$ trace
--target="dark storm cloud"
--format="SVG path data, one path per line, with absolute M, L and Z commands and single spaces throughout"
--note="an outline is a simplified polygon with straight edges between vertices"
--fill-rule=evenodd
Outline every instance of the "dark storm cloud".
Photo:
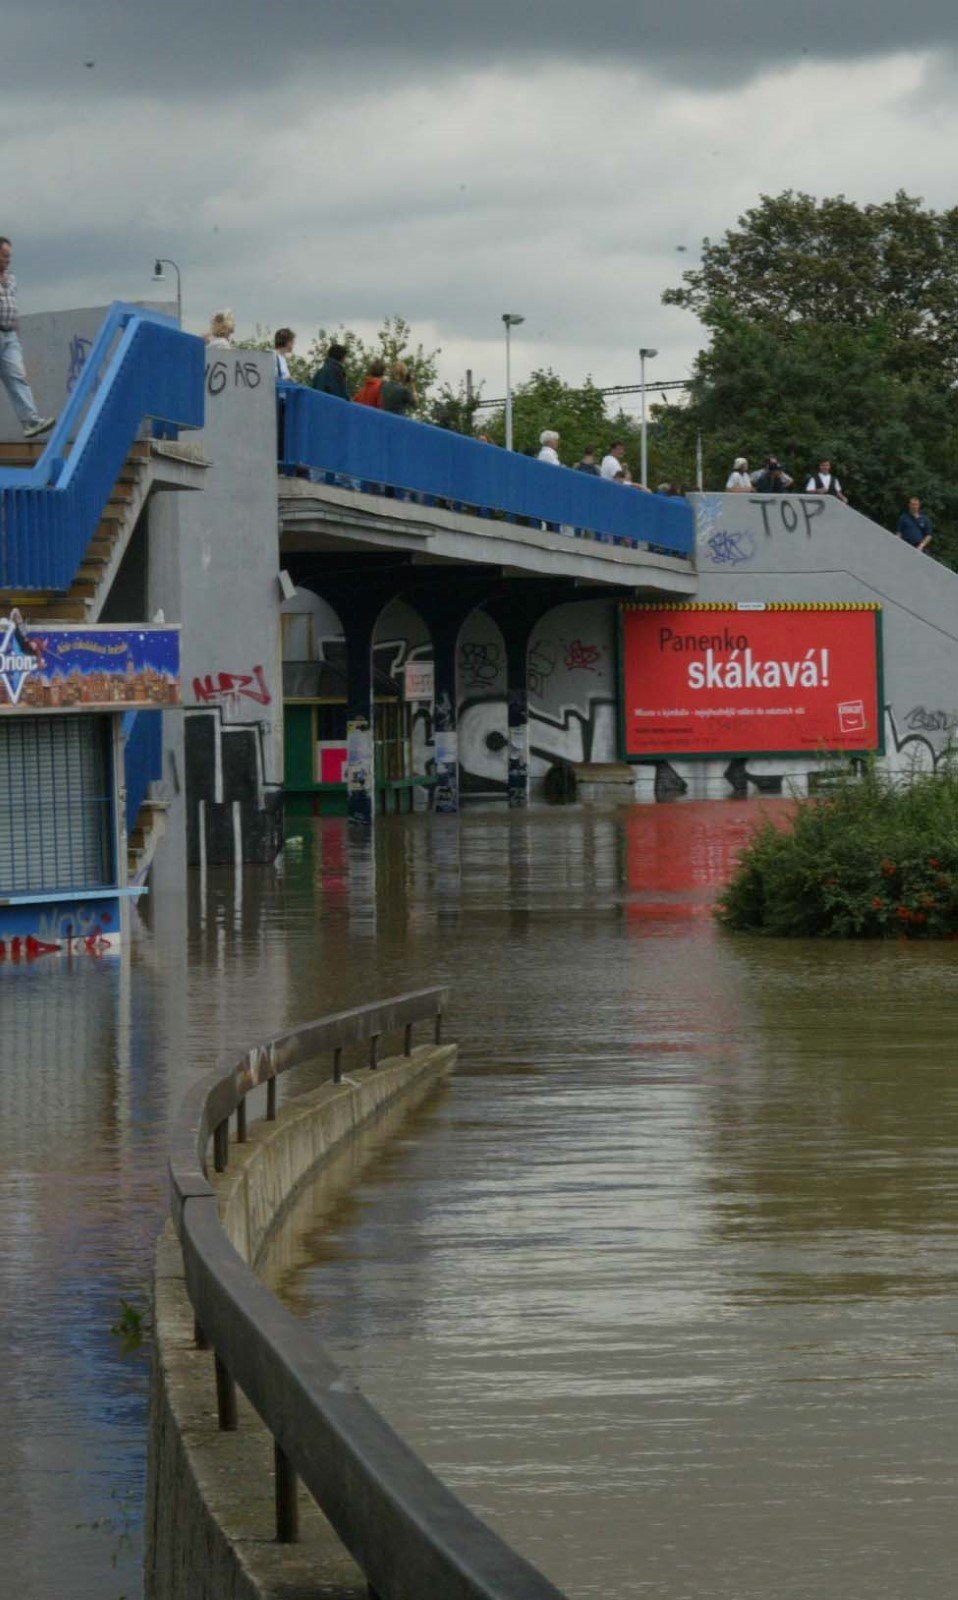
M 6 0 L 0 89 L 31 83 L 54 90 L 81 83 L 98 98 L 138 92 L 175 100 L 204 90 L 213 98 L 314 76 L 317 96 L 337 91 L 339 72 L 427 79 L 436 74 L 535 63 L 629 64 L 689 83 L 735 82 L 800 59 L 849 62 L 891 52 L 949 47 L 958 42 L 958 10 L 952 0 L 810 0 L 776 8 L 764 0 L 568 0 L 493 0 L 462 6 L 442 0 L 348 0 L 160 0 Z

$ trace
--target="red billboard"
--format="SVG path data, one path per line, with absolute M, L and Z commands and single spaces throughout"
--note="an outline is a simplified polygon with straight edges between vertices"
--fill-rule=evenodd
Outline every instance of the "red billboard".
M 879 607 L 872 605 L 692 605 L 622 607 L 622 737 L 625 759 L 744 754 L 800 754 L 831 751 L 875 751 L 881 748 Z

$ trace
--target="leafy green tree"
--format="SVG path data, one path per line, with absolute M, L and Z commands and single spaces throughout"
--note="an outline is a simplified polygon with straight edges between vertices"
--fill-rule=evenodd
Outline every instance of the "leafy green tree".
M 638 462 L 637 433 L 634 421 L 620 413 L 611 418 L 607 415 L 604 397 L 589 377 L 581 387 L 567 385 L 550 367 L 533 372 L 529 379 L 513 392 L 513 447 L 521 453 L 538 454 L 541 433 L 548 428 L 560 434 L 559 453 L 564 464 L 574 465 L 590 445 L 601 455 L 614 438 L 620 438 L 628 445 L 627 454 L 635 476 Z M 480 413 L 477 428 L 499 444 L 505 443 L 505 408 L 499 408 L 491 413 Z
M 290 361 L 291 376 L 296 382 L 307 383 L 322 363 L 331 344 L 338 343 L 346 348 L 345 366 L 347 382 L 352 392 L 360 386 L 372 361 L 378 358 L 385 362 L 387 370 L 398 360 L 404 361 L 411 369 L 419 398 L 419 415 L 427 415 L 430 407 L 429 392 L 437 377 L 439 349 L 427 351 L 421 343 L 413 344 L 412 328 L 402 316 L 396 315 L 385 318 L 374 340 L 368 343 L 352 330 L 341 326 L 332 330 L 320 327 L 302 352 L 303 339 L 299 338 L 300 353 L 294 353 Z M 258 324 L 253 337 L 236 342 L 241 348 L 273 350 L 273 330 Z
M 954 471 L 958 424 L 954 395 L 958 369 L 958 211 L 924 212 L 919 201 L 902 193 L 883 205 L 858 207 L 841 196 L 820 201 L 790 192 L 766 198 L 717 244 L 705 241 L 701 265 L 685 273 L 682 287 L 665 292 L 664 301 L 695 311 L 709 332 L 709 343 L 695 363 L 688 405 L 657 408 L 659 458 L 677 462 L 693 456 L 696 433 L 703 436 L 706 485 L 723 487 L 734 457 L 744 453 L 754 467 L 771 452 L 779 456 L 798 485 L 823 456 L 830 456 L 854 506 L 891 529 L 910 493 L 922 496 L 937 525 L 934 555 L 958 565 L 958 486 Z
M 858 206 L 841 195 L 819 199 L 789 190 L 777 196 L 766 196 L 717 242 L 704 240 L 700 264 L 684 273 L 682 286 L 665 291 L 663 302 L 688 309 L 704 319 L 719 303 L 762 327 L 780 331 L 803 322 L 829 329 L 880 320 L 890 340 L 887 359 L 905 374 L 925 370 L 958 379 L 958 206 L 943 212 L 923 209 L 921 199 L 900 191 L 888 202 Z

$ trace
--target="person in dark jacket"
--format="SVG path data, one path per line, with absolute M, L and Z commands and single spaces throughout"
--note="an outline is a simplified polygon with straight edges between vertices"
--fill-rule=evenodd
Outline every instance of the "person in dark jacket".
M 392 365 L 389 376 L 383 383 L 381 393 L 381 405 L 383 410 L 400 415 L 407 415 L 418 403 L 418 397 L 411 369 L 405 361 L 397 360 Z
M 590 445 L 585 448 L 581 460 L 575 464 L 574 470 L 582 472 L 597 477 L 601 475 L 595 459 L 595 448 Z
M 327 352 L 326 359 L 314 374 L 311 380 L 311 387 L 315 390 L 341 398 L 348 401 L 350 396 L 347 384 L 344 363 L 347 353 L 346 348 L 339 344 L 331 344 Z
M 914 496 L 909 499 L 907 508 L 899 518 L 896 531 L 899 537 L 920 551 L 925 551 L 931 543 L 934 531 L 931 519 L 922 511 L 920 497 Z
M 792 479 L 784 470 L 775 456 L 769 456 L 765 468 L 753 476 L 753 487 L 756 492 L 762 494 L 780 494 L 787 493 L 791 487 Z

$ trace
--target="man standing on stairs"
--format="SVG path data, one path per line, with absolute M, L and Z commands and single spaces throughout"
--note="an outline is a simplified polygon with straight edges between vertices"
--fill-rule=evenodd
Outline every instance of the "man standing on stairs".
M 17 289 L 16 279 L 11 269 L 12 245 L 8 237 L 0 236 L 0 375 L 27 440 L 49 431 L 56 418 L 43 418 L 39 415 L 26 374 L 18 332 Z

